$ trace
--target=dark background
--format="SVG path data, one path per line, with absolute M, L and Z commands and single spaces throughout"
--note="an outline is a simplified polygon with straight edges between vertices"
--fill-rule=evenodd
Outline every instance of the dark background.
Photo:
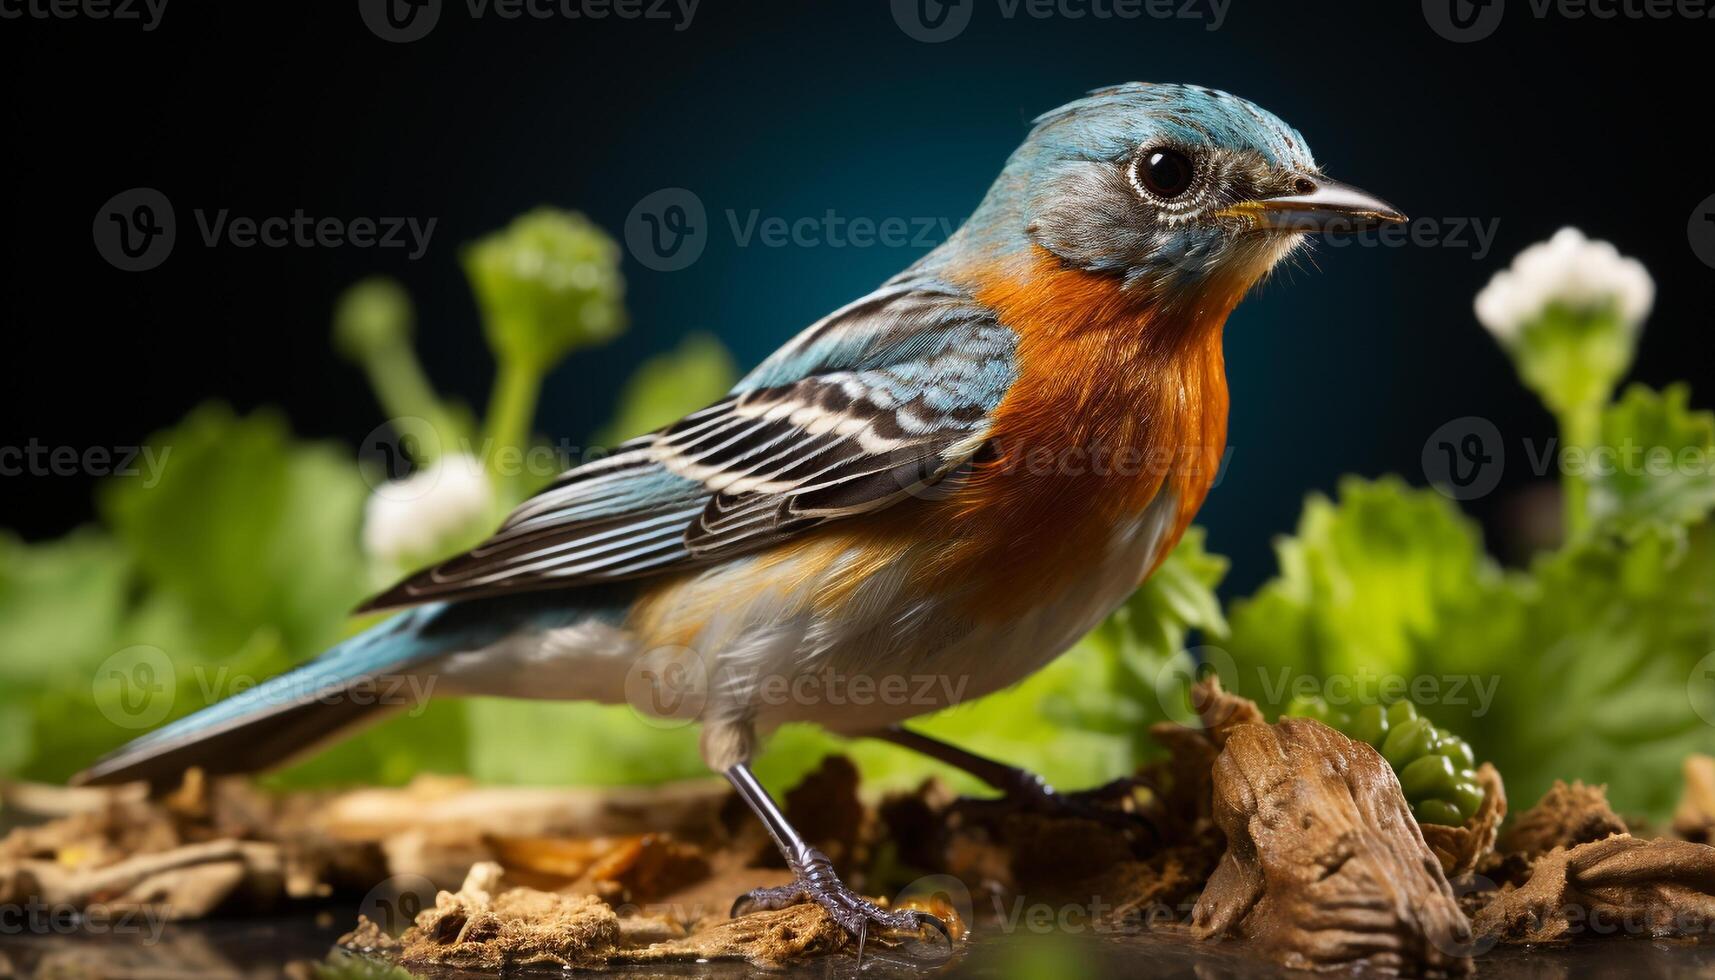
M 374 271 L 399 277 L 418 299 L 421 355 L 440 389 L 482 406 L 492 370 L 457 258 L 458 246 L 540 203 L 580 209 L 618 236 L 638 199 L 664 186 L 691 188 L 709 208 L 710 236 L 702 259 L 683 271 L 653 272 L 626 257 L 631 331 L 615 344 L 576 355 L 549 380 L 536 428 L 575 441 L 600 424 L 631 367 L 694 329 L 718 333 L 746 368 L 800 328 L 908 264 L 922 248 L 738 247 L 726 216 L 964 218 L 1036 115 L 1097 86 L 1130 79 L 1201 82 L 1251 98 L 1301 129 L 1328 172 L 1387 198 L 1415 217 L 1500 219 L 1492 254 L 1476 261 L 1473 247 L 1323 248 L 1250 298 L 1228 324 L 1232 464 L 1199 520 L 1236 566 L 1229 589 L 1249 589 L 1273 568 L 1268 537 L 1292 527 L 1306 492 L 1331 489 L 1340 474 L 1398 472 L 1421 484 L 1424 439 L 1448 419 L 1475 414 L 1498 424 L 1512 459 L 1501 492 L 1467 504 L 1494 536 L 1511 493 L 1531 481 L 1520 440 L 1548 436 L 1552 427 L 1470 312 L 1475 291 L 1522 247 L 1571 222 L 1646 262 L 1660 289 L 1634 377 L 1656 384 L 1689 378 L 1703 407 L 1715 392 L 1707 329 L 1715 274 L 1691 252 L 1686 224 L 1715 186 L 1707 161 L 1707 53 L 1715 21 L 1537 18 L 1518 0 L 1492 38 L 1456 45 L 1434 33 L 1416 2 L 1233 0 L 1219 31 L 1202 20 L 1002 17 L 1000 0 L 975 0 L 969 28 L 947 43 L 921 44 L 898 28 L 886 1 L 703 0 L 687 30 L 663 20 L 472 18 L 464 0 L 447 0 L 435 30 L 415 43 L 389 44 L 364 27 L 355 0 L 282 5 L 171 0 L 155 31 L 122 22 L 25 18 L 0 21 L 9 173 L 4 245 L 7 382 L 0 445 L 132 446 L 211 396 L 241 408 L 282 405 L 300 433 L 357 443 L 382 418 L 364 379 L 328 347 L 329 305 L 342 287 Z M 203 247 L 191 210 L 227 208 L 239 215 L 437 217 L 429 252 L 413 263 L 399 249 Z M 111 268 L 92 247 L 92 218 L 114 193 L 140 185 L 161 189 L 178 210 L 178 245 L 159 269 L 131 274 Z M 59 534 L 90 518 L 90 477 L 0 478 L 0 522 L 33 539 Z

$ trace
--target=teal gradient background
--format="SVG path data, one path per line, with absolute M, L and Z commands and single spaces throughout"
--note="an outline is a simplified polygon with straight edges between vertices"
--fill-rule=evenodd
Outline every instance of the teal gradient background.
M 1686 221 L 1715 186 L 1705 159 L 1707 22 L 1537 19 L 1519 2 L 1492 39 L 1455 45 L 1434 34 L 1414 2 L 1233 0 L 1219 31 L 1204 20 L 1005 17 L 999 0 L 975 0 L 969 29 L 947 43 L 920 44 L 897 26 L 886 2 L 702 1 L 686 30 L 655 20 L 473 19 L 463 0 L 450 3 L 428 38 L 401 46 L 371 36 L 351 3 L 198 5 L 179 0 L 150 33 L 115 23 L 21 21 L 4 25 L 9 151 L 4 307 L 12 367 L 0 443 L 131 445 L 209 396 L 243 407 L 282 404 L 301 432 L 357 442 L 381 419 L 360 376 L 327 347 L 327 313 L 338 290 L 372 271 L 398 276 L 418 298 L 422 357 L 440 388 L 480 406 L 490 373 L 456 247 L 540 203 L 579 208 L 619 236 L 634 204 L 663 186 L 691 189 L 709 211 L 706 250 L 689 269 L 658 273 L 626 259 L 632 329 L 620 342 L 575 356 L 549 380 L 537 429 L 576 442 L 599 425 L 629 369 L 692 330 L 717 333 L 746 367 L 819 315 L 853 298 L 915 259 L 922 247 L 742 246 L 731 226 L 757 217 L 963 220 L 1035 115 L 1100 85 L 1131 79 L 1199 82 L 1252 98 L 1300 129 L 1329 173 L 1377 193 L 1417 218 L 1499 221 L 1492 252 L 1478 261 L 1468 247 L 1321 248 L 1269 282 L 1228 324 L 1232 465 L 1202 515 L 1212 549 L 1235 557 L 1231 588 L 1247 591 L 1273 568 L 1268 537 L 1290 529 L 1306 492 L 1330 489 L 1339 474 L 1397 471 L 1421 483 L 1423 441 L 1446 420 L 1475 414 L 1495 421 L 1515 458 L 1499 493 L 1468 505 L 1494 532 L 1513 493 L 1531 481 L 1520 442 L 1552 431 L 1471 314 L 1473 293 L 1518 250 L 1570 222 L 1644 260 L 1660 289 L 1636 375 L 1655 384 L 1689 377 L 1704 407 L 1715 397 L 1707 328 L 1715 275 L 1688 247 Z M 190 211 L 226 207 L 236 214 L 412 215 L 438 218 L 427 254 L 411 262 L 398 250 L 204 248 Z M 116 272 L 90 247 L 90 217 L 112 194 L 135 185 L 160 188 L 178 208 L 179 242 L 167 264 L 147 273 Z M 88 480 L 0 480 L 6 523 L 39 538 L 88 519 Z

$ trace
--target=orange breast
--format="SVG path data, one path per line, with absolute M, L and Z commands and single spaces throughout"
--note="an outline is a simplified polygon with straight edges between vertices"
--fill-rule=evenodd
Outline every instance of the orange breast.
M 1171 316 L 1148 304 L 1115 277 L 1068 269 L 1044 252 L 1026 266 L 981 270 L 970 283 L 977 297 L 1018 333 L 1018 380 L 998 410 L 993 431 L 996 454 L 936 515 L 937 528 L 952 542 L 934 561 L 931 576 L 978 583 L 979 611 L 991 614 L 1057 587 L 1072 587 L 1101 557 L 1117 528 L 1138 517 L 1165 487 L 1177 500 L 1177 516 L 1154 557 L 1157 564 L 1178 541 L 1214 483 L 1224 451 L 1228 408 L 1220 327 L 1243 291 L 1217 296 Z
M 967 482 L 945 499 L 895 506 L 870 516 L 836 522 L 759 557 L 740 578 L 711 592 L 710 603 L 729 603 L 737 594 L 768 590 L 794 594 L 827 616 L 843 617 L 868 580 L 902 565 L 910 570 L 907 592 L 950 596 L 954 613 L 985 621 L 1004 620 L 1087 584 L 1120 530 L 1137 520 L 1166 487 L 1178 508 L 1144 575 L 1170 552 L 1200 507 L 1217 475 L 1224 450 L 1228 405 L 1220 327 L 1244 291 L 1241 286 L 1184 307 L 1189 313 L 1167 316 L 1121 288 L 1118 278 L 1066 269 L 1046 253 L 1027 265 L 981 269 L 961 282 L 1018 334 L 1016 382 L 997 411 L 991 435 L 994 451 Z M 674 622 L 699 623 L 677 591 L 666 589 L 659 604 Z

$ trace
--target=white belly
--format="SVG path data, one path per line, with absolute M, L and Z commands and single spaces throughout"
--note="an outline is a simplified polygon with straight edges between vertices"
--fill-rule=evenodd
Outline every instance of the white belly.
M 834 616 L 804 600 L 823 583 L 816 578 L 778 572 L 734 601 L 725 576 L 748 574 L 741 568 L 705 572 L 710 591 L 722 590 L 723 600 L 711 605 L 697 638 L 683 645 L 647 646 L 627 628 L 595 622 L 549 631 L 516 635 L 486 649 L 455 655 L 436 666 L 438 692 L 629 704 L 642 714 L 689 712 L 698 720 L 746 724 L 763 732 L 789 721 L 810 721 L 839 733 L 860 734 L 1014 685 L 1068 649 L 1126 599 L 1152 563 L 1176 513 L 1176 502 L 1165 494 L 1129 524 L 1116 530 L 1105 554 L 1092 555 L 1086 576 L 1003 622 L 972 622 L 937 597 L 905 594 L 905 569 L 888 567 L 873 573 Z M 833 565 L 824 578 L 845 571 Z

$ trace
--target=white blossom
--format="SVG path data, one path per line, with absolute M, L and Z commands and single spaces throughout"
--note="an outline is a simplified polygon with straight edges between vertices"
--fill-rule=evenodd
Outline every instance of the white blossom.
M 1588 239 L 1580 230 L 1566 226 L 1547 241 L 1533 244 L 1518 255 L 1509 268 L 1496 273 L 1475 299 L 1476 317 L 1489 331 L 1504 341 L 1510 341 L 1555 303 L 1579 311 L 1613 306 L 1626 330 L 1637 330 L 1653 304 L 1654 282 L 1638 260 L 1622 256 L 1611 243 Z
M 451 454 L 401 480 L 390 481 L 377 487 L 366 503 L 363 533 L 363 545 L 370 556 L 399 565 L 422 557 L 450 537 L 463 532 L 489 515 L 494 499 L 493 488 L 480 461 L 469 454 Z

